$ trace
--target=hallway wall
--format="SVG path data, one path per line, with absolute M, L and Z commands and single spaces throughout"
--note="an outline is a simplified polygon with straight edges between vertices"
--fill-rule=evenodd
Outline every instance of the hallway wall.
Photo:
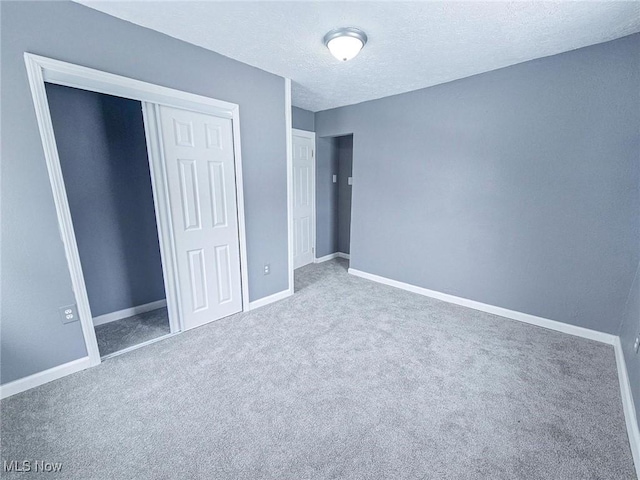
M 352 175 L 353 141 L 353 135 L 334 137 L 317 137 L 316 142 L 317 147 L 316 164 L 316 259 L 337 252 L 349 254 L 351 219 L 351 194 L 352 186 L 348 185 L 348 177 Z M 337 182 L 333 183 L 333 175 L 337 175 Z
M 338 252 L 338 219 L 337 215 L 338 189 L 337 183 L 333 183 L 332 176 L 338 173 L 338 155 L 337 142 L 335 138 L 316 137 L 316 259 Z
M 353 163 L 353 135 L 338 137 L 336 146 L 337 150 L 337 162 L 338 182 L 337 193 L 338 197 L 337 202 L 337 251 L 342 253 L 349 254 L 350 250 L 351 215 L 352 201 L 352 187 L 348 182 L 349 177 L 352 177 Z

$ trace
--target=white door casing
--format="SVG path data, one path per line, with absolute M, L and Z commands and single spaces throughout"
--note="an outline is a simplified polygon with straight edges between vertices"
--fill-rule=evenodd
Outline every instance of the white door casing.
M 293 129 L 292 136 L 293 166 L 293 173 L 292 177 L 293 183 L 293 213 L 292 217 L 294 269 L 314 262 L 315 253 L 315 133 Z
M 178 288 L 183 326 L 185 330 L 231 315 L 242 310 L 242 289 L 234 156 L 232 119 L 160 105 L 159 110 L 162 150 L 165 162 L 171 214 L 177 261 Z

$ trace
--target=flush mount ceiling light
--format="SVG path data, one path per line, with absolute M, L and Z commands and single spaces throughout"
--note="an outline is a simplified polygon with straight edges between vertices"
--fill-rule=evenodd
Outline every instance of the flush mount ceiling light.
M 333 29 L 324 36 L 324 43 L 334 57 L 341 61 L 347 61 L 355 57 L 365 45 L 367 41 L 367 37 L 365 33 L 357 28 L 349 27 Z

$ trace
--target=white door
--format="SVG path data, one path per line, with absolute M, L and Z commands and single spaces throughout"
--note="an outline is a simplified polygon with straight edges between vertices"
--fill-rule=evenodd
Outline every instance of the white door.
M 294 253 L 294 269 L 314 262 L 315 232 L 314 208 L 315 198 L 315 140 L 313 134 L 309 132 L 294 131 L 292 136 L 293 146 L 293 229 Z
M 181 315 L 184 329 L 190 329 L 238 312 L 242 310 L 241 276 L 232 124 L 230 119 L 168 107 L 161 106 L 159 110 L 163 151 L 166 167 L 172 224 L 176 251 Z

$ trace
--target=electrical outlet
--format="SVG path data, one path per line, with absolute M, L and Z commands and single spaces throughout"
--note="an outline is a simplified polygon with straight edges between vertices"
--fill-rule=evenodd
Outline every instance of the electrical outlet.
M 269 275 L 270 273 L 270 264 L 265 264 L 264 267 L 264 275 Z
M 65 306 L 59 308 L 59 313 L 63 324 L 66 324 L 74 322 L 78 320 L 76 304 Z
M 636 354 L 639 352 L 640 346 L 640 335 L 637 337 L 636 337 L 634 345 L 634 349 Z

